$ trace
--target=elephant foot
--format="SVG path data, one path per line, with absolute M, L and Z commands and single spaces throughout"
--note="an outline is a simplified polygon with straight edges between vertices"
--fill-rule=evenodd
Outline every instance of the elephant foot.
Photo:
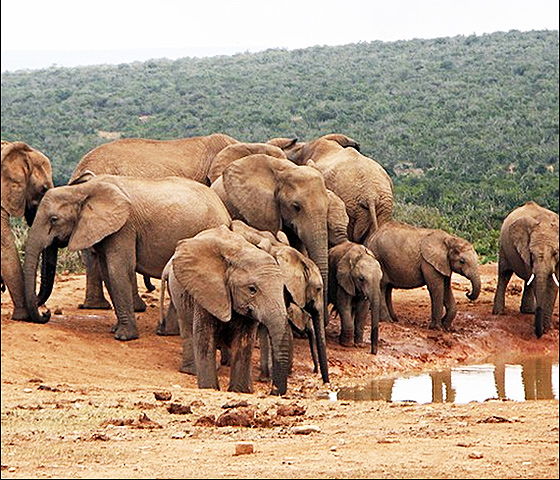
M 504 308 L 502 307 L 493 307 L 492 312 L 493 315 L 502 315 L 504 312 Z
M 179 329 L 177 324 L 175 328 L 169 327 L 167 326 L 167 322 L 163 322 L 163 323 L 158 324 L 155 334 L 162 336 L 177 336 L 180 334 Z
M 31 321 L 31 320 L 25 307 L 15 307 L 13 311 L 11 319 L 15 320 L 24 321 Z
M 348 337 L 341 336 L 339 339 L 339 342 L 341 346 L 348 347 L 353 347 L 354 345 L 354 341 Z
M 196 375 L 196 368 L 194 364 L 182 364 L 179 370 L 181 373 L 185 373 L 191 375 Z
M 367 348 L 368 344 L 362 341 L 355 341 L 354 344 L 355 347 L 358 348 L 362 349 L 363 348 Z
M 525 306 L 521 305 L 520 310 L 521 313 L 526 314 L 534 314 L 535 312 L 535 308 L 532 306 Z
M 78 305 L 78 309 L 83 309 L 106 310 L 111 310 L 112 306 L 106 299 L 102 298 L 103 299 L 90 300 L 86 299 L 83 303 Z
M 431 322 L 429 325 L 429 329 L 434 330 L 441 330 L 442 328 L 442 326 L 440 322 L 432 321 Z
M 137 312 L 145 312 L 147 308 L 147 306 L 145 302 L 139 297 L 136 297 L 134 300 L 134 311 Z
M 261 372 L 258 377 L 257 380 L 259 382 L 266 383 L 270 381 L 271 379 L 270 375 L 266 373 Z
M 138 331 L 136 327 L 130 326 L 125 326 L 117 324 L 112 330 L 114 334 L 114 338 L 120 341 L 127 341 L 131 340 L 138 339 Z

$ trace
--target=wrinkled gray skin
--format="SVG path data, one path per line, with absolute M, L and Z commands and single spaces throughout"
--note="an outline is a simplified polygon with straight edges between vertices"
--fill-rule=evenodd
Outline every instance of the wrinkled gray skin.
M 397 321 L 392 302 L 392 288 L 412 289 L 427 285 L 431 300 L 431 317 L 430 328 L 449 330 L 457 311 L 451 285 L 451 276 L 453 272 L 460 274 L 471 281 L 472 291 L 466 295 L 471 300 L 476 300 L 480 293 L 481 284 L 478 266 L 478 257 L 472 245 L 466 240 L 438 229 L 419 228 L 398 221 L 391 221 L 382 225 L 365 244 L 373 253 L 381 265 L 383 272 L 381 285 L 383 300 L 380 319 Z
M 38 206 L 46 191 L 53 186 L 51 161 L 42 153 L 23 142 L 2 142 L 1 153 L 1 275 L 3 284 L 7 287 L 14 306 L 11 319 L 29 321 L 30 317 L 25 307 L 23 273 L 20 259 L 14 236 L 10 226 L 10 217 L 25 217 L 27 224 L 31 225 L 35 216 Z M 56 263 L 52 266 L 52 259 L 44 255 L 43 262 L 51 261 L 50 269 L 56 268 Z M 42 268 L 48 268 L 45 262 Z M 42 282 L 42 288 L 46 285 Z
M 278 232 L 276 238 L 271 232 L 258 230 L 239 220 L 233 220 L 231 229 L 235 232 L 240 234 L 248 241 L 271 254 L 275 258 L 281 269 L 284 278 L 286 306 L 290 323 L 295 332 L 299 334 L 304 334 L 308 337 L 315 373 L 320 369 L 323 382 L 329 383 L 325 329 L 326 321 L 324 317 L 323 300 L 323 285 L 320 271 L 313 261 L 294 248 L 289 246 L 287 239 L 282 232 Z M 268 334 L 264 329 L 259 327 L 260 350 L 261 356 L 261 372 L 260 379 L 266 379 L 270 378 L 269 367 L 269 347 Z
M 291 246 L 307 254 L 320 270 L 324 287 L 323 296 L 326 313 L 326 292 L 328 281 L 328 244 L 336 244 L 346 239 L 348 218 L 342 200 L 327 190 L 322 174 L 312 167 L 295 165 L 290 161 L 262 154 L 253 154 L 234 161 L 225 168 L 222 175 L 211 186 L 224 202 L 233 219 L 239 219 L 256 229 L 275 233 L 281 229 L 287 236 Z
M 364 346 L 363 336 L 369 310 L 371 321 L 371 353 L 376 354 L 378 350 L 380 308 L 381 304 L 381 286 L 382 270 L 380 264 L 369 249 L 363 245 L 348 241 L 329 249 L 329 302 L 333 305 L 341 320 L 341 330 L 339 340 L 341 345 L 349 347 L 355 346 L 360 347 Z
M 271 255 L 246 240 L 240 235 L 223 226 L 207 230 L 192 238 L 180 241 L 173 256 L 165 267 L 162 277 L 161 306 L 163 312 L 166 287 L 177 310 L 183 346 L 182 362 L 180 370 L 186 373 L 196 374 L 199 388 L 219 389 L 216 364 L 217 348 L 226 348 L 229 354 L 230 374 L 229 391 L 253 393 L 253 383 L 251 373 L 251 356 L 258 325 L 264 325 L 270 338 L 272 350 L 272 385 L 271 394 L 282 395 L 287 392 L 287 381 L 292 357 L 293 341 L 284 301 L 284 280 L 279 266 Z
M 238 143 L 236 139 L 224 134 L 216 133 L 211 135 L 170 140 L 157 140 L 138 138 L 120 139 L 98 146 L 86 154 L 76 166 L 69 182 L 71 184 L 86 172 L 91 172 L 97 175 L 106 174 L 137 177 L 150 179 L 174 176 L 195 180 L 206 185 L 210 185 L 208 174 L 213 161 L 220 151 L 230 145 Z M 85 299 L 79 308 L 96 309 L 110 309 L 111 305 L 104 296 L 99 267 L 88 251 L 84 251 L 84 258 L 86 269 L 86 288 Z M 135 311 L 144 311 L 147 307 L 136 292 L 134 300 Z
M 504 310 L 506 289 L 513 273 L 525 281 L 520 309 L 521 313 L 534 313 L 534 333 L 539 338 L 550 329 L 552 314 L 558 294 L 559 262 L 559 215 L 531 201 L 514 210 L 505 218 L 501 229 L 498 268 L 498 281 L 493 304 L 493 314 L 503 314 Z
M 41 202 L 28 236 L 24 266 L 25 298 L 27 309 L 35 322 L 42 323 L 49 320 L 50 312 L 39 314 L 35 292 L 37 261 L 41 251 L 49 246 L 62 247 L 66 246 L 73 251 L 91 248 L 99 262 L 117 317 L 117 322 L 113 329 L 116 340 L 130 340 L 138 338 L 138 332 L 133 305 L 134 296 L 137 292 L 136 273 L 159 278 L 166 263 L 172 255 L 178 240 L 193 236 L 203 230 L 223 224 L 228 225 L 232 221 L 222 202 L 210 188 L 192 180 L 175 177 L 159 179 L 147 179 L 106 175 L 94 177 L 86 175 L 83 182 L 49 189 Z
M 354 140 L 342 134 L 329 134 L 308 142 L 297 142 L 297 139 L 275 138 L 268 142 L 283 149 L 289 160 L 299 165 L 309 164 L 318 169 L 324 176 L 326 187 L 335 193 L 343 200 L 349 217 L 348 232 L 348 239 L 357 243 L 362 243 L 381 225 L 393 217 L 394 200 L 393 183 L 388 174 L 380 164 L 374 160 L 361 154 L 359 144 Z

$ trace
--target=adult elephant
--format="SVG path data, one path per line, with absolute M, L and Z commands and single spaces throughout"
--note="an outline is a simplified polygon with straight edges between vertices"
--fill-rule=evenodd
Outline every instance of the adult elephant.
M 162 304 L 167 282 L 172 302 L 178 311 L 180 330 L 183 341 L 182 370 L 196 374 L 199 388 L 219 389 L 216 362 L 217 347 L 226 346 L 231 355 L 229 391 L 251 393 L 253 389 L 251 359 L 256 330 L 259 324 L 264 325 L 271 339 L 273 364 L 272 375 L 272 394 L 281 395 L 286 393 L 288 376 L 292 354 L 292 337 L 284 301 L 284 280 L 279 266 L 272 256 L 225 226 L 221 226 L 200 233 L 192 238 L 181 240 L 165 268 L 162 280 Z
M 299 165 L 304 165 L 312 159 L 312 165 L 323 174 L 326 186 L 341 198 L 345 204 L 349 218 L 348 233 L 349 240 L 362 244 L 378 227 L 392 218 L 394 205 L 394 193 L 392 180 L 386 171 L 378 162 L 361 154 L 359 144 L 354 140 L 342 134 L 329 134 L 308 142 L 299 142 L 295 139 L 279 138 L 271 139 L 270 143 L 283 149 L 289 159 Z
M 368 311 L 371 319 L 370 349 L 372 354 L 377 354 L 379 334 L 379 323 L 381 304 L 381 281 L 383 273 L 380 264 L 371 251 L 363 245 L 354 242 L 346 241 L 329 249 L 329 300 L 340 317 L 341 327 L 339 341 L 341 345 L 350 347 L 354 346 L 359 347 L 364 346 L 363 337 Z
M 315 373 L 320 370 L 322 379 L 325 384 L 329 382 L 325 327 L 327 321 L 324 316 L 323 284 L 320 271 L 314 262 L 297 250 L 289 245 L 288 240 L 280 230 L 275 237 L 271 232 L 258 230 L 239 220 L 232 220 L 232 231 L 241 234 L 245 239 L 268 252 L 275 258 L 281 269 L 284 278 L 286 306 L 290 323 L 296 333 L 306 335 L 308 339 Z M 259 332 L 261 359 L 261 379 L 269 379 L 269 357 L 268 338 L 260 327 Z
M 14 306 L 12 316 L 13 320 L 28 320 L 29 316 L 24 304 L 24 287 L 22 267 L 14 235 L 10 226 L 10 217 L 25 217 L 27 224 L 31 225 L 35 216 L 38 206 L 46 191 L 53 187 L 51 162 L 44 154 L 23 142 L 8 142 L 2 141 L 1 150 L 1 275 L 3 284 L 7 287 Z M 54 271 L 56 264 L 50 256 L 50 251 L 43 258 L 43 266 Z
M 170 176 L 188 178 L 209 185 L 208 173 L 214 159 L 221 150 L 230 145 L 238 143 L 236 139 L 221 133 L 216 133 L 207 136 L 191 137 L 172 140 L 158 140 L 138 138 L 121 139 L 98 146 L 86 154 L 76 166 L 69 182 L 70 184 L 86 172 L 91 172 L 97 175 L 106 174 L 147 178 L 160 178 Z M 99 267 L 92 259 L 90 252 L 86 251 L 84 257 L 86 268 L 86 288 L 85 299 L 79 308 L 98 309 L 109 309 L 111 306 L 104 295 Z M 145 310 L 145 303 L 135 294 L 135 310 L 140 311 Z
M 256 229 L 275 233 L 281 229 L 287 236 L 291 245 L 301 251 L 305 251 L 321 272 L 323 283 L 323 291 L 325 318 L 327 317 L 326 292 L 328 285 L 328 244 L 336 244 L 347 239 L 347 228 L 348 218 L 342 201 L 334 194 L 328 191 L 321 173 L 312 167 L 295 165 L 290 161 L 262 154 L 254 154 L 242 158 L 231 163 L 211 186 L 224 202 L 233 219 L 239 219 Z
M 71 250 L 81 250 L 91 248 L 99 263 L 117 316 L 117 323 L 113 329 L 116 340 L 129 340 L 139 338 L 133 305 L 134 295 L 137 295 L 136 272 L 158 278 L 180 239 L 191 237 L 203 230 L 223 224 L 229 225 L 231 221 L 229 214 L 218 196 L 207 186 L 192 180 L 175 177 L 152 179 L 106 175 L 93 176 L 88 173 L 71 185 L 56 187 L 46 193 L 40 205 L 34 222 L 29 232 L 24 265 L 25 301 L 32 321 L 43 324 L 50 319 L 50 311 L 41 315 L 38 310 L 35 290 L 37 261 L 40 251 L 48 247 L 67 247 Z
M 505 292 L 513 272 L 525 281 L 520 309 L 521 313 L 534 313 L 534 333 L 539 338 L 550 329 L 552 312 L 557 299 L 559 284 L 559 217 L 556 213 L 530 201 L 512 211 L 504 220 L 501 228 L 498 267 L 498 281 L 493 304 L 493 314 L 504 314 Z
M 451 285 L 451 276 L 453 272 L 460 274 L 471 281 L 472 289 L 466 296 L 471 300 L 476 300 L 480 293 L 481 283 L 478 265 L 478 257 L 473 247 L 467 240 L 438 229 L 421 228 L 393 220 L 384 224 L 364 243 L 373 253 L 382 266 L 383 274 L 381 285 L 382 294 L 385 301 L 382 305 L 381 319 L 397 321 L 391 298 L 393 288 L 409 289 L 427 286 L 431 300 L 431 329 L 442 329 L 449 330 L 457 311 Z

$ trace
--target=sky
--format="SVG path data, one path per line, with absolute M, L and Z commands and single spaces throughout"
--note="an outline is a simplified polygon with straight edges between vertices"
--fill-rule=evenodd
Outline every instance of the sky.
M 116 64 L 160 58 L 200 57 L 262 51 L 271 48 L 295 49 L 321 45 L 333 46 L 359 42 L 390 41 L 488 34 L 501 31 L 559 30 L 559 1 L 553 0 L 278 0 L 1 0 L 1 70 L 36 69 L 53 66 L 68 67 L 102 64 Z

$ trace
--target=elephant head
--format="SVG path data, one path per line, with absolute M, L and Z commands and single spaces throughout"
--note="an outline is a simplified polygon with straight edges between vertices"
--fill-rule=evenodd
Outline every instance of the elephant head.
M 325 329 L 326 321 L 324 315 L 323 283 L 320 270 L 313 261 L 288 244 L 281 231 L 277 233 L 277 238 L 269 231 L 260 231 L 239 220 L 233 220 L 232 225 L 232 230 L 240 234 L 250 242 L 267 251 L 275 258 L 281 269 L 285 284 L 288 315 L 290 322 L 297 332 L 307 332 L 310 343 L 310 347 L 314 363 L 317 362 L 324 382 L 329 383 Z M 319 354 L 316 360 L 315 351 Z
M 329 251 L 329 270 L 331 277 L 329 284 L 329 300 L 333 300 L 336 308 L 342 320 L 341 337 L 341 343 L 362 343 L 365 315 L 360 318 L 365 312 L 345 312 L 340 310 L 349 308 L 351 302 L 346 303 L 338 301 L 340 296 L 339 288 L 345 291 L 343 295 L 350 299 L 364 298 L 369 304 L 369 309 L 371 320 L 371 353 L 376 354 L 378 349 L 381 290 L 380 284 L 383 273 L 379 263 L 371 251 L 363 245 L 348 241 L 332 247 Z M 352 325 L 348 320 L 353 320 Z
M 23 142 L 4 143 L 1 152 L 1 206 L 12 216 L 19 217 L 25 216 L 27 223 L 31 225 L 40 202 L 47 190 L 53 187 L 51 161 L 42 153 Z
M 107 236 L 119 230 L 126 222 L 130 213 L 130 200 L 123 190 L 115 184 L 103 182 L 102 177 L 98 177 L 84 183 L 57 187 L 48 190 L 40 204 L 33 224 L 29 231 L 24 264 L 24 279 L 25 303 L 33 322 L 44 323 L 49 320 L 50 312 L 40 315 L 38 311 L 38 303 L 36 295 L 36 273 L 39 253 L 44 249 L 54 249 L 56 259 L 56 249 L 68 246 L 69 250 L 77 251 L 93 246 Z M 54 281 L 54 271 L 51 278 L 45 279 L 51 286 Z
M 335 220 L 329 220 L 329 212 L 338 211 L 334 205 L 331 209 L 332 197 L 328 194 L 323 177 L 320 172 L 310 166 L 297 166 L 286 160 L 259 154 L 254 154 L 235 161 L 225 169 L 222 176 L 214 182 L 212 186 L 224 201 L 233 218 L 241 219 L 258 230 L 267 230 L 274 233 L 281 229 L 285 232 L 293 246 L 301 250 L 305 249 L 313 262 L 319 267 L 325 289 L 328 284 L 328 253 L 329 229 Z M 326 294 L 324 304 L 326 313 Z M 338 229 L 346 231 L 344 226 Z
M 273 369 L 272 375 L 273 389 L 272 393 L 281 395 L 286 392 L 292 349 L 292 339 L 284 299 L 284 280 L 279 266 L 270 254 L 247 241 L 240 235 L 223 226 L 203 231 L 193 238 L 183 240 L 178 243 L 172 262 L 174 275 L 181 286 L 203 310 L 225 324 L 235 318 L 248 318 L 257 321 L 265 326 L 268 331 L 272 347 Z M 202 362 L 202 351 L 208 350 L 207 339 L 196 337 L 197 327 L 195 314 L 194 337 L 196 365 L 199 384 L 202 388 L 214 385 L 215 369 L 215 350 L 207 362 Z M 232 370 L 229 390 L 246 391 L 250 386 L 240 384 L 237 375 L 244 376 L 248 372 L 240 372 L 239 365 L 232 365 Z
M 471 300 L 476 300 L 480 293 L 481 287 L 481 283 L 478 265 L 478 256 L 472 245 L 464 239 L 440 230 L 434 230 L 421 239 L 420 250 L 423 259 L 431 265 L 440 273 L 446 277 L 450 277 L 453 272 L 460 274 L 471 281 L 472 289 L 467 293 L 467 297 Z
M 558 216 L 551 211 L 547 216 L 538 217 L 530 216 L 524 216 L 514 221 L 509 228 L 509 232 L 512 243 L 528 269 L 530 277 L 526 278 L 527 286 L 533 288 L 535 307 L 535 318 L 534 325 L 536 337 L 541 337 L 549 327 L 558 292 L 559 264 L 559 225 Z

